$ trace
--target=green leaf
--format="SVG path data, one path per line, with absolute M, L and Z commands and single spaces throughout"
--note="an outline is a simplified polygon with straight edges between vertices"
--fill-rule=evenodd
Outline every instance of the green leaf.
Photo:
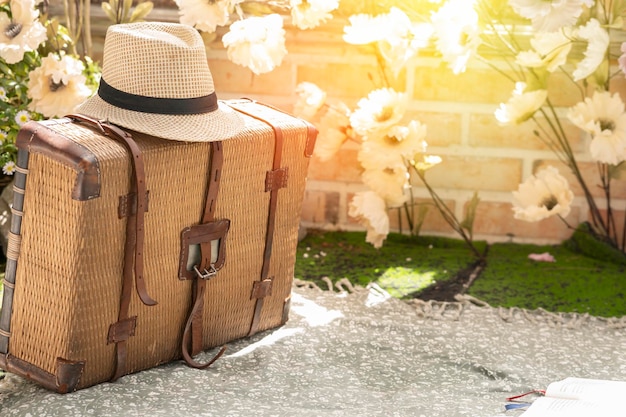
M 622 161 L 620 164 L 616 165 L 609 165 L 609 176 L 611 179 L 620 180 L 626 180 L 626 162 Z
M 468 203 L 466 208 L 465 217 L 460 224 L 461 227 L 469 232 L 471 238 L 473 231 L 473 226 L 476 214 L 476 210 L 479 203 L 480 199 L 477 192 L 475 191 L 472 198 Z
M 153 7 L 153 2 L 147 1 L 138 4 L 134 9 L 130 18 L 130 22 L 136 22 L 141 21 L 152 11 Z
M 134 0 L 123 0 L 123 11 L 120 24 L 121 23 L 128 23 L 130 18 L 131 13 L 131 9 L 133 1 Z
M 267 3 L 255 2 L 251 2 L 245 3 L 240 4 L 242 12 L 246 15 L 261 16 L 274 13 L 274 10 Z

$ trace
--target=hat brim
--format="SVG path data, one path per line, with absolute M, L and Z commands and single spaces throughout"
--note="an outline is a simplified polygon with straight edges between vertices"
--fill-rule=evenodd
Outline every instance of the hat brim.
M 209 113 L 186 115 L 174 115 L 147 113 L 128 110 L 113 106 L 105 101 L 96 94 L 87 100 L 78 107 L 76 112 L 100 120 L 106 121 L 127 129 L 170 140 L 188 142 L 209 142 L 226 140 L 235 136 L 245 127 L 245 121 L 240 114 L 222 102 L 218 102 L 218 109 Z

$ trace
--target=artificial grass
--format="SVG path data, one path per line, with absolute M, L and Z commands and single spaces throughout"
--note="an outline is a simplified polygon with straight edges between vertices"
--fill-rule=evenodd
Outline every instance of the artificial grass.
M 393 233 L 389 235 L 382 248 L 377 249 L 365 241 L 365 232 L 325 232 L 310 229 L 305 239 L 298 244 L 295 278 L 311 281 L 323 288 L 328 288 L 322 278 L 327 277 L 333 282 L 346 278 L 354 284 L 365 286 L 371 282 L 375 282 L 396 297 L 403 297 L 421 290 L 435 282 L 444 281 L 454 278 L 458 270 L 462 269 L 476 260 L 472 253 L 462 241 L 436 237 L 412 237 Z M 475 242 L 481 252 L 487 245 L 483 242 Z
M 556 246 L 545 246 L 510 244 L 494 244 L 490 246 L 486 269 L 471 287 L 468 293 L 493 305 L 506 307 L 543 308 L 557 312 L 574 312 L 606 317 L 626 315 L 626 275 L 624 266 L 604 260 L 598 260 L 569 250 L 562 245 Z M 528 254 L 548 252 L 555 257 L 556 262 L 536 262 L 528 259 Z
M 597 316 L 608 317 L 626 315 L 626 282 L 625 265 L 604 260 L 595 259 L 568 249 L 571 245 L 546 246 L 499 243 L 489 246 L 484 269 L 468 290 L 467 294 L 480 298 L 493 306 L 516 307 L 531 309 L 543 308 L 549 311 L 587 313 Z M 295 271 L 296 278 L 313 281 L 324 288 L 328 287 L 321 279 L 326 276 L 334 282 L 346 277 L 351 283 L 364 286 L 371 282 L 376 282 L 394 297 L 405 298 L 417 296 L 429 286 L 454 279 L 458 271 L 466 270 L 477 260 L 461 240 L 431 237 L 410 237 L 391 233 L 380 250 L 365 242 L 365 234 L 360 232 L 332 232 L 310 231 L 306 238 L 299 243 Z M 528 254 L 550 252 L 556 259 L 556 263 L 538 262 L 528 259 Z M 483 242 L 476 242 L 482 252 L 487 245 Z

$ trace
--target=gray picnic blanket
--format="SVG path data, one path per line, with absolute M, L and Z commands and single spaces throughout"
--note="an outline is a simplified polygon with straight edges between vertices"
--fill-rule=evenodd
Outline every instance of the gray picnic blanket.
M 589 378 L 626 380 L 626 318 L 603 319 L 584 315 L 493 308 L 469 297 L 460 297 L 457 303 L 444 303 L 416 301 L 409 303 L 394 299 L 375 285 L 365 289 L 346 286 L 330 291 L 301 285 L 294 287 L 291 320 L 283 327 L 228 344 L 227 353 L 208 370 L 195 370 L 177 362 L 123 377 L 114 383 L 107 383 L 66 395 L 51 393 L 15 375 L 7 375 L 0 383 L 0 416 L 168 416 L 359 416 L 474 417 L 519 416 L 521 411 L 505 411 L 506 397 L 535 389 L 545 388 L 549 383 L 570 376 Z

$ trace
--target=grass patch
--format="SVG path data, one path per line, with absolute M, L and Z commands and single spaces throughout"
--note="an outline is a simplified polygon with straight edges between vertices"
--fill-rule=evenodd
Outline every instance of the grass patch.
M 436 282 L 446 281 L 455 277 L 457 271 L 472 263 L 475 259 L 471 252 L 461 240 L 433 237 L 411 237 L 398 234 L 390 234 L 382 248 L 376 249 L 365 241 L 365 232 L 324 232 L 311 230 L 303 241 L 298 244 L 295 277 L 313 282 L 323 288 L 328 288 L 322 278 L 327 277 L 334 283 L 345 277 L 354 284 L 365 286 L 371 282 L 375 282 L 395 296 L 402 297 L 423 289 Z M 486 245 L 478 241 L 477 246 L 483 250 Z
M 626 315 L 626 265 L 605 260 L 599 260 L 567 249 L 566 245 L 548 246 L 499 243 L 489 246 L 485 268 L 469 289 L 467 293 L 487 302 L 493 306 L 516 307 L 531 309 L 542 308 L 550 311 L 586 313 L 604 317 L 620 317 Z M 295 274 L 296 278 L 312 281 L 324 288 L 328 287 L 321 278 L 328 277 L 333 283 L 345 277 L 354 284 L 364 286 L 371 282 L 377 283 L 397 298 L 420 297 L 420 292 L 455 280 L 459 271 L 468 271 L 476 259 L 461 240 L 435 237 L 410 237 L 391 233 L 379 251 L 365 241 L 365 234 L 361 232 L 324 232 L 312 230 L 298 246 Z M 550 252 L 556 259 L 556 263 L 536 262 L 528 259 L 528 254 Z M 478 241 L 479 250 L 484 251 L 486 244 Z
M 496 306 L 511 307 L 515 306 L 533 309 L 541 307 L 556 312 L 577 312 L 606 317 L 626 315 L 626 277 L 623 265 L 595 259 L 571 251 L 562 246 L 546 246 L 511 244 L 492 244 L 490 248 L 486 267 L 480 277 L 470 288 L 468 293 Z M 556 263 L 536 262 L 527 259 L 528 253 L 542 253 L 549 252 L 556 258 Z

